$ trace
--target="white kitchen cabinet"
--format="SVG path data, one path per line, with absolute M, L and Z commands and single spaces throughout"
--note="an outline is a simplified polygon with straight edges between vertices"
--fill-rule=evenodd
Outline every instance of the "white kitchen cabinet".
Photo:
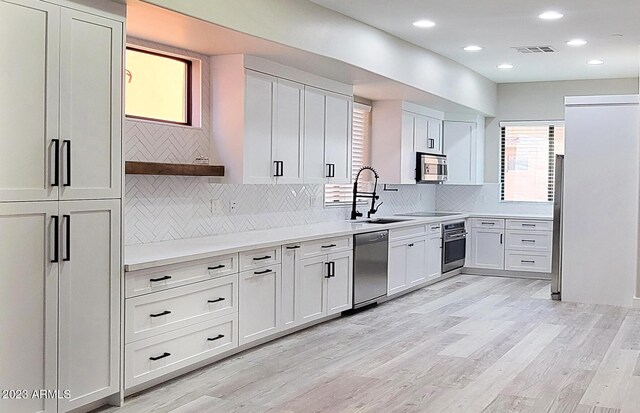
M 424 282 L 427 269 L 426 263 L 427 255 L 427 239 L 421 238 L 410 242 L 407 246 L 407 259 L 406 282 L 407 286 L 410 287 Z
M 335 87 L 340 92 L 353 91 L 350 87 L 252 56 L 236 55 L 211 57 L 212 99 L 213 103 L 212 124 L 213 128 L 212 149 L 216 162 L 227 166 L 224 182 L 246 184 L 288 184 L 308 182 L 313 183 L 333 182 L 337 183 L 350 182 L 351 94 L 325 92 L 310 86 L 317 84 L 322 87 Z
M 5 137 L 0 144 L 0 201 L 30 201 L 35 200 L 121 198 L 121 95 L 123 22 L 38 1 L 22 0 L 16 2 L 0 1 L 0 52 L 4 56 L 20 56 L 20 59 L 3 59 L 0 70 L 4 75 L 0 83 L 5 101 L 10 102 L 0 115 L 0 134 Z
M 479 268 L 500 270 L 504 270 L 504 256 L 505 252 L 504 245 L 504 229 L 499 229 L 471 228 L 471 248 L 469 260 L 470 262 L 467 266 L 475 268 Z
M 304 140 L 304 183 L 324 183 L 343 184 L 351 182 L 351 143 L 352 101 L 351 97 L 334 93 L 311 87 L 305 85 Z
M 325 255 L 317 257 L 306 259 L 300 261 L 299 270 L 296 276 L 298 287 L 297 292 L 297 299 L 299 307 L 299 320 L 300 324 L 312 321 L 324 317 L 327 313 L 326 286 L 326 276 L 328 275 L 327 260 Z
M 67 411 L 101 399 L 117 392 L 119 387 L 120 321 L 120 200 L 95 200 L 91 201 L 60 201 L 60 216 L 61 254 L 59 289 L 59 388 L 70 390 L 71 398 L 59 400 L 60 411 Z
M 0 290 L 6 293 L 0 303 L 0 330 L 2 334 L 2 356 L 0 360 L 0 389 L 43 389 L 52 391 L 59 388 L 57 380 L 57 364 L 58 284 L 59 254 L 53 250 L 56 243 L 56 223 L 58 215 L 58 202 L 0 203 Z M 2 412 L 56 412 L 56 398 L 29 398 L 25 399 L 1 399 Z
M 459 115 L 456 119 L 470 119 L 468 120 L 445 120 L 443 137 L 444 147 L 444 153 L 447 157 L 448 178 L 445 184 L 452 185 L 481 185 L 484 181 L 484 118 L 480 116 L 471 117 Z
M 441 275 L 442 267 L 442 239 L 440 233 L 430 235 L 428 239 L 426 267 L 427 269 L 425 276 L 427 280 L 431 280 L 436 278 Z
M 330 278 L 327 278 L 326 286 L 327 310 L 327 315 L 335 314 L 353 308 L 353 255 L 351 251 L 328 254 L 327 260 L 331 268 Z
M 436 255 L 430 251 L 430 246 L 429 239 L 424 235 L 408 239 L 402 239 L 393 241 L 393 238 L 399 238 L 393 232 L 390 236 L 392 240 L 389 246 L 388 283 L 387 293 L 389 296 L 425 282 L 428 278 L 432 277 L 434 271 L 429 260 Z M 396 233 L 403 230 L 392 230 Z M 438 252 L 438 261 L 440 260 Z
M 387 293 L 389 296 L 406 289 L 407 285 L 406 275 L 407 269 L 407 250 L 406 243 L 402 241 L 390 243 L 389 248 L 388 271 L 388 286 Z
M 281 297 L 282 279 L 281 268 L 279 264 L 249 271 L 241 272 L 239 276 L 239 343 L 242 345 L 276 333 L 280 331 L 281 305 Z
M 444 113 L 402 101 L 375 101 L 372 110 L 372 164 L 379 174 L 381 183 L 398 184 L 415 184 L 416 152 L 440 153 L 442 149 L 442 132 L 440 124 L 444 117 Z
M 299 318 L 299 309 L 296 303 L 296 294 L 297 284 L 296 275 L 299 270 L 300 261 L 296 258 L 300 247 L 299 245 L 286 245 L 282 247 L 282 273 L 281 296 L 281 323 L 283 328 L 287 329 L 295 326 Z

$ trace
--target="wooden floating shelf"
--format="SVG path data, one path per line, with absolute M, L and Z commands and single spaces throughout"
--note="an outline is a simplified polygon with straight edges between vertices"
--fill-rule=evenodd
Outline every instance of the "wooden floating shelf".
M 220 165 L 208 165 L 186 164 L 158 163 L 154 162 L 125 161 L 125 174 L 153 175 L 169 175 L 192 176 L 224 177 L 225 167 Z

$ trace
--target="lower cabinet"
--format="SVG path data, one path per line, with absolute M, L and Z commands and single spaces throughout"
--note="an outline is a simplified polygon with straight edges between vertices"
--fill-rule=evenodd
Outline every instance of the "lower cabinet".
M 431 237 L 421 236 L 421 237 L 405 240 L 391 241 L 389 248 L 388 283 L 387 294 L 390 296 L 427 281 L 440 275 L 440 263 L 441 259 L 440 238 L 434 236 L 432 242 Z M 438 247 L 434 249 L 434 244 Z
M 278 264 L 249 271 L 241 272 L 239 276 L 239 290 L 240 294 L 239 301 L 239 344 L 242 345 L 268 336 L 280 332 L 282 308 L 282 276 L 281 265 Z
M 429 236 L 427 248 L 426 277 L 427 280 L 431 280 L 441 276 L 442 272 L 442 239 L 440 234 L 439 234 Z
M 327 315 L 333 315 L 353 308 L 353 256 L 351 251 L 345 251 L 345 252 L 329 254 L 327 257 L 327 266 L 330 271 L 330 276 L 326 280 Z
M 468 267 L 501 270 L 504 270 L 504 256 L 505 252 L 504 245 L 504 229 L 471 228 L 471 244 L 469 262 Z

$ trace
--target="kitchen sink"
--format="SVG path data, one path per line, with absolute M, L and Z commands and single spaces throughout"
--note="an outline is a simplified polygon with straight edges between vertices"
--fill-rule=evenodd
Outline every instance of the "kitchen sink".
M 378 219 L 369 219 L 364 221 L 364 222 L 372 224 L 388 224 L 402 222 L 409 221 L 412 219 L 404 219 L 384 218 L 380 218 Z

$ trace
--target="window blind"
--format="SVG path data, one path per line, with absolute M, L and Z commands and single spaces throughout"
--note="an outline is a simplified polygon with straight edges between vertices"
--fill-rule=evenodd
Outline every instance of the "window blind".
M 371 122 L 371 107 L 363 104 L 354 103 L 352 119 L 352 182 L 360 168 L 370 163 Z M 325 205 L 339 205 L 352 202 L 352 193 L 353 189 L 352 184 L 325 184 Z M 364 181 L 361 189 L 368 184 Z
M 557 121 L 542 121 L 538 122 L 501 122 L 500 177 L 501 200 L 508 201 L 542 202 L 553 201 L 555 176 L 555 154 L 564 154 L 564 123 Z

